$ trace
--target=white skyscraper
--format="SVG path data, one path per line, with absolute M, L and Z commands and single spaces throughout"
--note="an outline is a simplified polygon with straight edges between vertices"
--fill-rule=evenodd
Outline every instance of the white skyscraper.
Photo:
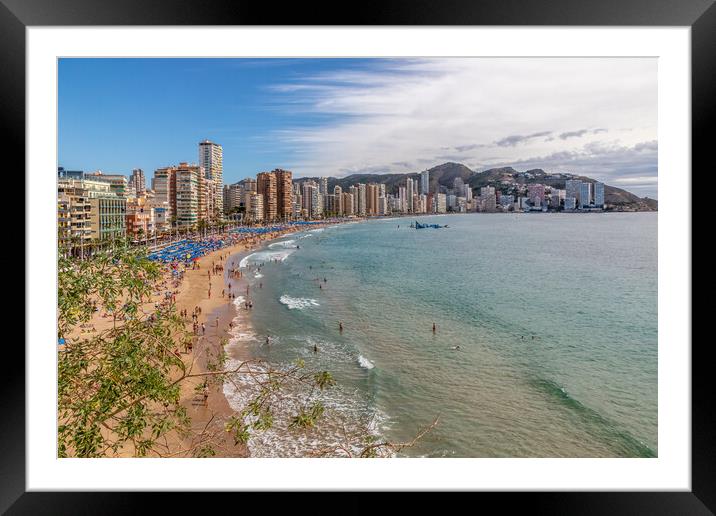
M 466 199 L 467 202 L 471 201 L 473 197 L 472 193 L 472 189 L 469 184 L 465 184 L 463 187 L 463 195 Z
M 413 200 L 414 190 L 414 184 L 412 179 L 408 178 L 406 182 L 406 193 L 407 211 L 411 213 L 414 212 Z
M 604 207 L 604 183 L 598 182 L 594 182 L 594 203 L 595 207 Z
M 420 173 L 420 180 L 421 188 L 420 193 L 423 194 L 427 195 L 429 192 L 429 170 L 426 170 Z
M 199 143 L 199 163 L 204 169 L 205 178 L 209 180 L 209 184 L 212 185 L 213 195 L 209 195 L 209 199 L 213 199 L 214 205 L 209 207 L 210 213 L 223 214 L 223 149 L 221 145 L 212 142 L 207 139 Z
M 580 192 L 579 203 L 580 207 L 589 207 L 591 200 L 592 184 L 587 182 L 582 182 L 580 188 Z

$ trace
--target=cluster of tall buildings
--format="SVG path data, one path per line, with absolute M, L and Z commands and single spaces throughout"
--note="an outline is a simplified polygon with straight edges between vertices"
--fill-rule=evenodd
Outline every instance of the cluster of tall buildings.
M 198 164 L 190 164 L 185 162 L 157 169 L 151 182 L 151 188 L 148 188 L 143 169 L 134 169 L 129 177 L 119 174 L 108 174 L 99 172 L 70 171 L 58 166 L 58 237 L 61 244 L 68 244 L 74 247 L 97 240 L 102 240 L 125 236 L 141 237 L 169 231 L 175 228 L 196 228 L 202 221 L 208 225 L 221 221 L 223 217 L 223 151 L 221 145 L 205 140 L 198 144 Z
M 70 171 L 58 166 L 58 223 L 60 243 L 85 243 L 122 236 L 147 237 L 180 229 L 195 229 L 227 220 L 254 223 L 268 223 L 302 219 L 319 219 L 327 217 L 374 216 L 481 211 L 488 212 L 521 210 L 525 211 L 555 209 L 575 210 L 598 209 L 604 207 L 604 183 L 568 179 L 563 190 L 541 184 L 484 186 L 473 197 L 473 188 L 459 177 L 453 179 L 452 187 L 437 184 L 431 189 L 428 169 L 415 176 L 407 176 L 389 193 L 385 183 L 357 183 L 344 190 L 338 183 L 329 189 L 328 177 L 293 182 L 292 171 L 277 169 L 227 185 L 223 185 L 223 150 L 221 145 L 205 139 L 198 144 L 198 163 L 185 162 L 156 169 L 148 189 L 144 171 L 137 167 L 129 176 L 97 172 Z
M 309 179 L 293 182 L 291 172 L 279 168 L 270 172 L 261 172 L 257 176 L 224 186 L 223 197 L 225 212 L 228 216 L 239 213 L 246 222 L 269 222 L 302 219 L 317 219 L 333 216 L 383 216 L 393 212 L 410 213 L 426 213 L 431 210 L 428 198 L 428 171 L 421 174 L 421 194 L 418 194 L 418 179 L 406 178 L 405 187 L 400 187 L 396 195 L 387 193 L 385 183 L 358 183 L 353 185 L 346 191 L 338 184 L 329 189 L 328 178 Z
M 564 190 L 542 184 L 512 185 L 501 191 L 492 186 L 485 186 L 480 189 L 480 194 L 475 200 L 475 211 L 493 212 L 498 211 L 549 211 L 564 210 L 568 211 L 581 210 L 600 210 L 604 208 L 604 183 L 598 182 L 587 182 L 579 180 L 566 180 Z

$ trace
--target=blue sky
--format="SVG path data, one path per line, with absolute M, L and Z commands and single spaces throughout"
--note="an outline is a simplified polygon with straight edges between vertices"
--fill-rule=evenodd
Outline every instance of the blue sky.
M 198 141 L 206 138 L 222 144 L 224 149 L 224 179 L 229 183 L 276 167 L 291 168 L 295 154 L 290 147 L 277 145 L 270 135 L 283 127 L 297 125 L 308 128 L 329 122 L 335 117 L 322 113 L 298 113 L 282 108 L 270 87 L 282 81 L 290 81 L 328 70 L 335 70 L 338 64 L 333 60 L 264 59 L 259 60 L 212 59 L 61 59 L 59 65 L 59 163 L 69 169 L 99 170 L 129 174 L 133 168 L 142 168 L 151 175 L 156 168 L 184 161 L 197 162 Z M 362 67 L 362 62 L 352 60 L 350 67 Z
M 330 175 L 343 176 L 356 172 L 399 173 L 414 172 L 449 161 L 458 161 L 476 170 L 509 165 L 521 170 L 532 168 L 584 174 L 639 194 L 657 198 L 657 163 L 656 60 L 647 58 L 454 59 L 61 59 L 59 63 L 59 164 L 67 168 L 129 174 L 133 168 L 142 168 L 150 178 L 156 168 L 184 161 L 197 162 L 197 143 L 205 138 L 224 145 L 224 182 L 232 182 L 277 167 L 293 170 L 296 176 Z

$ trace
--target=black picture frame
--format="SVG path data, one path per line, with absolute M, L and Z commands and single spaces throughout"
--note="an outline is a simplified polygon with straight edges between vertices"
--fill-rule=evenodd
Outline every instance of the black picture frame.
M 691 26 L 692 60 L 692 164 L 707 169 L 707 149 L 712 147 L 709 128 L 713 123 L 716 92 L 716 9 L 713 0 L 503 0 L 383 1 L 373 6 L 335 2 L 316 9 L 298 1 L 278 8 L 274 3 L 239 0 L 188 1 L 184 0 L 113 0 L 98 4 L 97 0 L 0 0 L 0 117 L 5 136 L 3 145 L 9 173 L 25 169 L 25 29 L 30 26 L 99 25 L 447 25 L 660 26 Z M 716 432 L 711 363 L 708 359 L 708 339 L 692 345 L 692 492 L 549 493 L 483 494 L 508 509 L 517 504 L 527 503 L 531 511 L 553 514 L 575 513 L 596 514 L 713 514 L 716 509 Z M 129 513 L 146 506 L 148 494 L 25 492 L 25 367 L 25 355 L 16 342 L 5 341 L 6 359 L 17 365 L 5 368 L 0 409 L 0 511 L 10 514 L 88 514 Z M 187 510 L 197 498 L 178 495 L 171 499 Z M 44 346 L 50 343 L 26 342 L 25 346 Z

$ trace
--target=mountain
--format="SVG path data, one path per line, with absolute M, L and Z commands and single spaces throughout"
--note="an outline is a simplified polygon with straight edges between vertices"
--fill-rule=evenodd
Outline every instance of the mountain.
M 566 180 L 573 179 L 594 183 L 598 181 L 588 177 L 564 173 L 550 174 L 541 169 L 533 169 L 520 172 L 511 167 L 503 167 L 477 172 L 460 163 L 448 162 L 429 169 L 430 175 L 430 191 L 437 191 L 439 187 L 452 188 L 454 180 L 459 177 L 465 184 L 469 184 L 477 196 L 482 186 L 493 186 L 498 190 L 504 191 L 515 185 L 524 185 L 538 183 L 564 189 Z M 353 185 L 360 183 L 385 183 L 387 193 L 397 193 L 399 186 L 405 184 L 406 178 L 419 179 L 419 173 L 410 173 L 406 174 L 354 174 L 340 178 L 328 177 L 328 185 L 330 192 L 338 184 L 345 192 Z M 615 206 L 619 209 L 645 211 L 657 211 L 658 201 L 647 197 L 641 198 L 625 190 L 605 184 L 605 203 Z M 295 178 L 295 182 L 300 183 L 309 180 L 319 181 L 317 177 Z

